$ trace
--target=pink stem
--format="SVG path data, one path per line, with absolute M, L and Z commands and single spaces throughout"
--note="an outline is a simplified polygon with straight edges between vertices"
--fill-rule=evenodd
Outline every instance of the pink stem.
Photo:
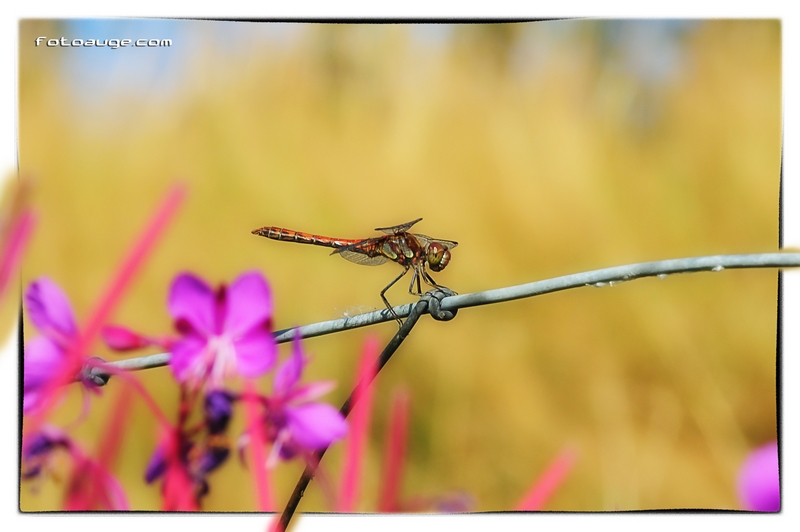
M 388 431 L 388 436 L 384 458 L 384 469 L 383 482 L 378 505 L 378 511 L 386 513 L 399 511 L 399 495 L 405 461 L 408 432 L 408 424 L 410 397 L 404 389 L 394 393 Z
M 516 509 L 522 511 L 536 511 L 541 510 L 548 501 L 555 491 L 562 483 L 571 470 L 577 458 L 577 452 L 570 448 L 562 450 L 535 482 L 520 502 Z
M 103 480 L 105 475 L 111 476 L 110 470 L 118 455 L 131 406 L 132 390 L 125 386 L 121 391 L 109 416 L 106 427 L 96 452 L 97 457 L 95 463 L 88 459 L 86 463 L 90 466 L 88 472 L 82 468 L 73 470 L 72 476 L 89 476 L 89 480 L 73 479 L 70 485 L 83 486 L 83 490 L 78 490 L 66 501 L 65 510 L 92 510 L 113 509 L 112 499 L 106 491 L 109 487 Z
M 176 212 L 187 192 L 183 185 L 176 185 L 169 193 L 123 261 L 111 283 L 102 295 L 98 304 L 87 321 L 83 331 L 75 342 L 69 348 L 63 374 L 61 379 L 53 379 L 43 404 L 28 426 L 35 430 L 57 402 L 62 386 L 72 381 L 75 371 L 79 371 L 82 365 L 82 361 L 95 336 L 111 313 L 145 258 Z
M 177 184 L 169 193 L 123 260 L 110 284 L 101 297 L 98 304 L 90 315 L 76 344 L 70 351 L 73 357 L 78 359 L 86 353 L 95 337 L 112 312 L 129 285 L 133 277 L 177 211 L 186 194 L 186 187 Z
M 25 247 L 29 240 L 36 221 L 35 217 L 30 210 L 25 210 L 20 215 L 9 232 L 8 240 L 4 245 L 0 257 L 0 296 L 4 293 L 10 279 L 20 263 Z
M 361 467 L 370 420 L 374 391 L 374 387 L 369 384 L 375 376 L 375 362 L 379 351 L 377 339 L 371 336 L 365 342 L 359 364 L 355 394 L 355 406 L 351 413 L 350 432 L 348 436 L 345 451 L 345 461 L 342 479 L 341 495 L 338 511 L 343 512 L 352 512 L 359 495 Z
M 257 401 L 257 392 L 254 382 L 248 378 L 246 382 L 244 399 L 248 430 L 251 438 L 250 449 L 252 464 L 252 476 L 254 481 L 258 502 L 258 509 L 262 512 L 269 512 L 274 511 L 264 450 L 266 443 L 264 432 L 256 409 Z
M 108 419 L 106 428 L 97 451 L 97 461 L 105 467 L 110 469 L 111 465 L 115 462 L 119 452 L 125 431 L 132 404 L 132 389 L 124 386 L 120 391 L 115 404 Z

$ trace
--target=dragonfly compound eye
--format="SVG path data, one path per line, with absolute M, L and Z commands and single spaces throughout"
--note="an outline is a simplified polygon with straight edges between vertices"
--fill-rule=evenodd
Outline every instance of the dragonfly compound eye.
M 428 245 L 426 258 L 430 269 L 436 272 L 443 270 L 446 267 L 450 260 L 451 254 L 445 247 L 438 243 L 434 242 Z

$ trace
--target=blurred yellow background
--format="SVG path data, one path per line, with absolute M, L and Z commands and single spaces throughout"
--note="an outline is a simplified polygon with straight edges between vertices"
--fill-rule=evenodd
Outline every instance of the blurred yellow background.
M 375 237 L 373 229 L 424 217 L 414 231 L 459 242 L 449 267 L 433 278 L 462 294 L 604 267 L 686 256 L 776 251 L 781 140 L 780 22 L 776 21 L 561 21 L 483 25 L 336 25 L 164 20 L 24 21 L 20 25 L 19 173 L 33 180 L 32 202 L 40 217 L 23 270 L 23 283 L 47 274 L 66 290 L 80 319 L 85 318 L 136 235 L 173 182 L 184 181 L 190 197 L 112 319 L 149 335 L 173 330 L 165 305 L 167 290 L 176 273 L 189 269 L 214 283 L 229 282 L 245 270 L 260 269 L 268 278 L 276 296 L 276 329 L 307 324 L 383 307 L 378 292 L 400 271 L 396 265 L 365 268 L 328 255 L 326 249 L 275 242 L 249 234 L 268 224 L 343 238 Z M 578 462 L 547 508 L 572 511 L 677 508 L 738 508 L 734 478 L 748 450 L 776 437 L 777 272 L 739 270 L 640 280 L 608 288 L 588 288 L 462 311 L 451 323 L 423 318 L 380 376 L 359 511 L 375 511 L 390 396 L 403 386 L 411 395 L 411 436 L 403 497 L 469 493 L 479 511 L 512 509 L 552 458 L 567 445 L 578 450 Z M 304 341 L 313 358 L 306 379 L 335 379 L 340 385 L 327 399 L 337 407 L 348 395 L 363 338 L 373 333 L 386 343 L 397 329 L 390 323 Z M 135 509 L 158 510 L 160 489 L 141 480 L 157 436 L 151 413 L 137 400 L 116 470 Z M 233 459 L 212 476 L 205 511 L 252 511 L 256 505 L 247 471 Z M 171 38 L 170 48 L 77 49 L 33 46 L 36 38 Z M 121 382 L 113 379 L 75 436 L 93 450 Z M 33 492 L 22 484 L 22 510 L 59 509 L 64 485 L 52 479 Z M 178 394 L 167 368 L 138 375 L 172 417 Z M 299 464 L 282 465 L 274 478 L 278 503 L 283 505 L 300 473 Z M 312 482 L 300 510 L 331 510 L 317 483 Z M 81 401 L 77 389 L 53 419 L 63 426 L 76 418 Z M 333 448 L 322 462 L 329 477 L 339 478 L 342 449 Z M 394 305 L 411 302 L 405 281 L 386 294 Z M 97 343 L 94 355 L 119 358 Z M 26 319 L 26 338 L 39 334 Z

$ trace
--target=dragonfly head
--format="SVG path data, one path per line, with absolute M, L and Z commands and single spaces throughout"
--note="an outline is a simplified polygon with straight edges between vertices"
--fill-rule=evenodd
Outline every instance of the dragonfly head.
M 428 245 L 426 252 L 426 259 L 431 271 L 438 272 L 444 269 L 450 261 L 451 253 L 442 245 L 436 242 L 433 242 Z

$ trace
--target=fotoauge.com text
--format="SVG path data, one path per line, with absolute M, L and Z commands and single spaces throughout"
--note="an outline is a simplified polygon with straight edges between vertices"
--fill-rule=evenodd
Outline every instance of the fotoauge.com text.
M 35 39 L 36 47 L 43 43 L 50 47 L 108 47 L 114 49 L 121 47 L 127 47 L 131 45 L 135 47 L 168 47 L 172 46 L 172 39 L 138 39 L 134 40 L 130 39 L 68 39 L 65 37 L 48 39 L 47 37 L 41 36 Z

